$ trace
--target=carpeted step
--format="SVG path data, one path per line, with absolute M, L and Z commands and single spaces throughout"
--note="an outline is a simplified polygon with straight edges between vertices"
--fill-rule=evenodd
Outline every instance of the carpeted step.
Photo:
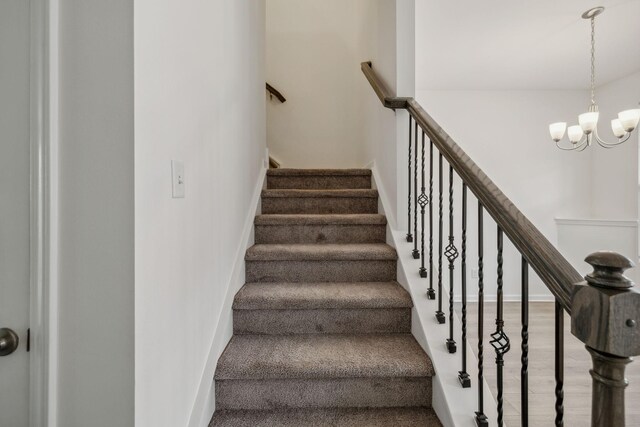
M 395 407 L 430 406 L 433 369 L 430 361 L 411 334 L 353 334 L 339 335 L 325 334 L 321 335 L 235 335 L 219 359 L 216 371 L 216 408 L 220 410 L 326 407 Z
M 371 170 L 363 169 L 286 169 L 269 169 L 267 172 L 267 188 L 274 189 L 371 189 Z
M 411 328 L 411 311 L 412 303 L 410 295 L 396 282 L 353 283 L 249 283 L 244 285 L 235 297 L 233 308 L 233 325 L 235 334 L 279 334 L 348 333 L 409 333 Z
M 263 214 L 351 214 L 378 213 L 378 190 L 368 189 L 315 190 L 291 189 L 268 189 L 261 192 L 261 208 Z
M 337 214 L 319 215 L 313 214 L 275 215 L 260 215 L 255 217 L 255 243 L 384 243 L 386 239 L 386 219 L 384 215 L 374 214 Z
M 397 255 L 395 249 L 385 244 L 260 244 L 252 246 L 248 249 L 245 256 L 246 266 L 246 282 L 387 282 L 396 280 L 396 269 Z
M 408 408 L 382 408 L 304 409 L 269 411 L 225 411 L 217 412 L 212 419 L 209 427 L 351 427 L 441 427 L 442 425 L 432 409 L 424 407 L 410 407 Z

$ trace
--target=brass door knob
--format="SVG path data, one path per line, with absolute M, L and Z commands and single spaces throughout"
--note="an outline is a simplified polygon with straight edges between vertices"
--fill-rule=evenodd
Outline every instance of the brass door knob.
M 12 330 L 8 328 L 0 328 L 0 356 L 6 356 L 14 352 L 18 347 L 19 342 L 19 338 L 17 334 Z

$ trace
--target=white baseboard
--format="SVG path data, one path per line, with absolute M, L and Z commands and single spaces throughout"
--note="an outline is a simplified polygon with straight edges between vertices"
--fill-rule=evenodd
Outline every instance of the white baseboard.
M 236 250 L 232 272 L 228 283 L 225 297 L 217 323 L 216 329 L 212 338 L 209 354 L 200 382 L 189 420 L 188 427 L 202 427 L 207 426 L 215 409 L 214 376 L 216 366 L 219 358 L 232 336 L 232 306 L 235 295 L 245 282 L 245 250 L 254 243 L 254 218 L 259 213 L 261 192 L 264 186 L 267 168 L 263 167 L 260 172 L 254 191 L 244 224 L 242 234 L 239 240 L 239 244 Z
M 372 179 L 373 188 L 377 189 L 379 196 L 379 212 L 384 214 L 386 216 L 389 227 L 391 230 L 395 230 L 397 226 L 396 218 L 393 214 L 393 211 L 388 207 L 391 206 L 391 202 L 388 197 L 388 195 L 384 186 L 382 183 L 375 161 L 373 161 L 366 166 L 367 169 L 371 169 L 373 181 Z
M 445 427 L 475 427 L 473 415 L 477 405 L 476 397 L 478 392 L 477 375 L 477 361 L 473 353 L 468 353 L 468 370 L 473 379 L 471 388 L 462 389 L 457 379 L 457 373 L 459 369 L 459 357 L 451 357 L 444 345 L 448 332 L 448 327 L 436 323 L 434 315 L 438 302 L 426 298 L 423 279 L 408 271 L 415 273 L 412 263 L 414 261 L 409 251 L 398 251 L 398 271 L 397 280 L 410 294 L 414 303 L 412 311 L 412 334 L 431 359 L 436 373 L 432 380 L 432 407 Z M 406 244 L 403 233 L 395 229 L 395 223 L 388 218 L 389 225 L 387 239 L 388 244 L 396 248 Z M 389 203 L 375 166 L 374 161 L 371 165 L 374 184 L 380 193 L 381 212 L 389 212 Z M 486 380 L 482 385 L 484 391 L 486 415 L 492 419 L 496 417 L 495 411 L 496 405 Z M 456 335 L 457 342 L 461 342 L 461 337 Z M 519 296 L 512 296 L 515 300 L 519 300 Z

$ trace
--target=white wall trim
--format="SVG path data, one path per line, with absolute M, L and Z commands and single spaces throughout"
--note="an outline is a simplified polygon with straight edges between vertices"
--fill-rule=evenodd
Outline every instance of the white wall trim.
M 387 218 L 388 225 L 391 230 L 397 230 L 397 223 L 392 211 L 385 207 L 391 206 L 386 190 L 382 183 L 378 169 L 375 160 L 364 167 L 372 170 L 372 182 L 373 188 L 377 189 L 379 196 L 379 211 L 384 214 Z
M 254 243 L 254 219 L 260 212 L 260 196 L 266 181 L 266 172 L 267 168 L 263 167 L 260 172 L 256 183 L 242 231 L 236 251 L 231 275 L 226 283 L 226 292 L 224 301 L 219 314 L 206 363 L 200 381 L 188 424 L 189 427 L 201 427 L 208 424 L 215 409 L 214 374 L 218 359 L 228 343 L 233 333 L 232 326 L 232 306 L 235 295 L 245 281 L 245 250 Z
M 637 228 L 639 222 L 638 220 L 630 219 L 627 220 L 623 219 L 612 220 L 610 219 L 600 219 L 578 218 L 555 218 L 556 223 L 557 225 L 576 226 L 606 227 L 620 227 Z

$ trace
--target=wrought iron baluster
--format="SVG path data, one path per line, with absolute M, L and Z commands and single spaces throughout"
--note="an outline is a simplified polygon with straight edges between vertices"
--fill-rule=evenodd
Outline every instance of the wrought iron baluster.
M 466 270 L 467 272 L 466 262 L 467 206 L 467 186 L 463 181 L 462 188 L 462 232 L 461 255 L 461 281 L 462 303 L 462 335 L 461 339 L 462 353 L 462 370 L 459 372 L 458 377 L 459 381 L 463 388 L 467 388 L 471 386 L 470 376 L 467 372 L 467 305 Z
M 488 419 L 484 412 L 483 406 L 484 402 L 483 396 L 484 392 L 483 373 L 484 343 L 483 344 L 484 302 L 484 298 L 483 255 L 484 251 L 483 236 L 483 205 L 478 200 L 478 410 L 475 414 L 476 423 L 478 427 L 488 427 Z
M 433 269 L 434 265 L 433 264 L 433 145 L 433 141 L 430 140 L 430 170 L 429 193 L 429 263 L 429 288 L 427 294 L 428 299 L 432 300 L 436 297 L 434 288 L 433 287 L 433 276 L 434 278 Z
M 528 349 L 529 335 L 528 331 L 529 313 L 529 300 L 528 261 L 522 256 L 522 282 L 521 295 L 522 299 L 521 306 L 521 322 L 522 326 L 521 333 L 521 349 L 522 353 L 521 358 L 521 426 L 528 427 Z
M 411 198 L 412 188 L 411 163 L 412 157 L 412 117 L 413 116 L 409 115 L 409 135 L 408 158 L 408 214 L 407 212 L 408 218 L 406 241 L 411 242 L 413 241 L 413 237 L 411 233 L 411 204 L 412 196 Z
M 414 237 L 415 235 L 414 244 L 414 248 L 412 252 L 413 259 L 417 259 L 420 257 L 420 253 L 418 250 L 418 215 L 417 211 L 418 203 L 418 129 L 419 131 L 417 120 L 415 123 L 414 140 L 415 138 L 414 169 L 414 201 L 413 205 L 414 213 Z
M 504 389 L 503 378 L 504 356 L 510 349 L 510 342 L 508 337 L 504 332 L 503 301 L 503 231 L 498 225 L 497 230 L 497 306 L 496 331 L 490 336 L 492 337 L 491 344 L 494 348 L 496 353 L 497 379 L 497 412 L 498 410 L 497 422 L 498 426 L 502 427 L 504 414 L 503 407 L 503 397 Z
M 556 399 L 555 404 L 555 410 L 556 414 L 555 421 L 555 426 L 564 426 L 564 405 L 563 407 L 564 395 L 563 387 L 564 381 L 564 311 L 561 304 L 556 300 L 555 307 L 555 391 L 555 395 Z
M 436 318 L 439 324 L 444 324 L 446 320 L 444 313 L 442 310 L 442 278 L 443 256 L 443 157 L 442 153 L 439 153 L 439 232 L 438 230 L 439 236 L 438 245 L 439 249 L 438 254 L 438 309 L 436 313 Z
M 449 353 L 456 353 L 456 343 L 454 339 L 454 263 L 458 256 L 459 256 L 458 251 L 454 244 L 454 218 L 453 195 L 454 191 L 453 186 L 454 176 L 453 168 L 450 164 L 449 169 L 449 231 L 448 244 L 445 250 L 445 254 L 449 262 L 449 337 L 446 342 L 446 345 Z
M 422 130 L 421 161 L 421 193 L 417 200 L 421 208 L 421 265 L 419 272 L 420 277 L 425 278 L 427 277 L 427 270 L 425 267 L 425 206 L 430 203 L 430 200 L 425 193 L 425 132 Z

